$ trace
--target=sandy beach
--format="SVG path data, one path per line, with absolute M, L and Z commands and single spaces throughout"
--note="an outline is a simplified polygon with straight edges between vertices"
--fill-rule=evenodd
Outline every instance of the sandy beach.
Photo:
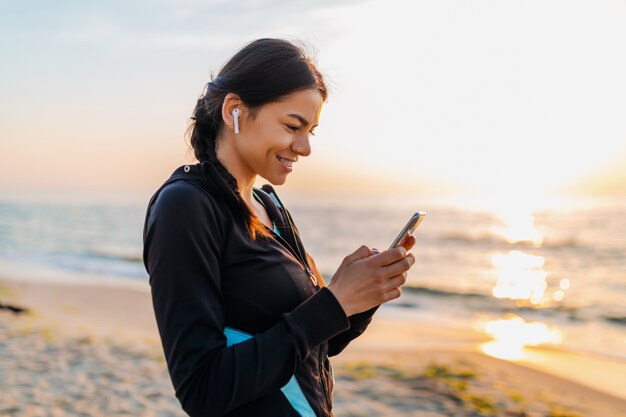
M 0 277 L 0 399 L 0 416 L 184 416 L 171 386 L 154 320 L 148 284 L 123 287 L 106 285 L 39 282 Z M 480 352 L 477 347 L 486 337 L 472 330 L 460 330 L 398 320 L 378 313 L 366 333 L 350 345 L 338 356 L 331 358 L 336 380 L 333 411 L 336 417 L 361 416 L 523 416 L 568 417 L 583 416 L 626 417 L 626 398 L 620 395 L 626 376 L 624 364 L 555 350 L 535 350 L 536 359 L 528 363 L 517 363 L 494 358 Z

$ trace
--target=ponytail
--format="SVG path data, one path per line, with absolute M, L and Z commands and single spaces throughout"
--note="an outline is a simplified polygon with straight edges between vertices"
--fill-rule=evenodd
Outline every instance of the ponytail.
M 216 106 L 218 100 L 210 96 L 210 90 L 208 90 L 198 101 L 192 117 L 192 121 L 188 129 L 191 129 L 190 143 L 194 151 L 194 155 L 197 160 L 201 162 L 206 161 L 213 164 L 219 173 L 222 185 L 229 188 L 236 194 L 241 216 L 244 221 L 252 239 L 256 240 L 258 235 L 268 238 L 272 236 L 265 226 L 245 200 L 241 197 L 238 186 L 237 181 L 223 165 L 218 159 L 216 153 L 216 145 L 218 133 L 223 123 L 221 119 L 221 102 L 219 107 Z

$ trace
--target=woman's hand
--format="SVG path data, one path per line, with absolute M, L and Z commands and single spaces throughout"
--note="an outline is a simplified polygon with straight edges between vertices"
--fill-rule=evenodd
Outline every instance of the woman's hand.
M 406 252 L 415 245 L 415 238 L 407 234 L 401 246 L 381 252 L 374 248 L 370 250 L 365 244 L 344 259 L 328 286 L 344 309 L 348 316 L 368 310 L 373 307 L 394 299 L 401 295 L 401 286 L 406 282 L 407 272 L 415 262 L 415 255 Z

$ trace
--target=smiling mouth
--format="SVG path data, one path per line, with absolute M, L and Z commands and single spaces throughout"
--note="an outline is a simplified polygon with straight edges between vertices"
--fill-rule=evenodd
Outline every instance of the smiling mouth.
M 293 163 L 294 161 L 287 159 L 281 157 L 277 155 L 277 159 L 284 165 L 290 168 L 292 168 Z

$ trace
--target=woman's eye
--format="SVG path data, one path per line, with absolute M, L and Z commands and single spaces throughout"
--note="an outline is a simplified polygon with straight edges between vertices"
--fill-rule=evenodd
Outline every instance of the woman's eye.
M 293 132 L 297 132 L 300 128 L 299 126 L 289 125 L 284 125 Z M 308 132 L 313 136 L 315 136 L 315 133 L 312 131 Z

